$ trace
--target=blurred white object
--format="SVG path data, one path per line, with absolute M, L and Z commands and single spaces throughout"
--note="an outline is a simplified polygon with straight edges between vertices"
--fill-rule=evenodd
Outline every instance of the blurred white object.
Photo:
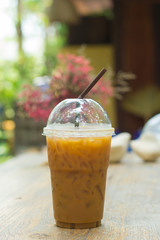
M 131 146 L 132 150 L 136 152 L 136 154 L 146 161 L 155 161 L 159 156 L 160 158 L 160 114 L 157 114 L 149 120 L 147 122 L 143 128 L 142 131 L 140 138 L 136 140 L 132 140 L 131 142 Z
M 126 132 L 122 133 L 121 133 L 112 138 L 111 145 L 110 162 L 111 163 L 119 162 L 122 158 L 126 152 L 128 147 L 129 142 L 131 138 L 131 134 L 130 134 Z
M 153 134 L 160 143 L 160 113 L 156 115 L 147 121 L 147 122 L 144 126 L 142 130 L 142 136 L 144 133 L 148 133 L 149 132 Z
M 160 141 L 158 141 L 154 134 L 150 132 L 146 132 L 142 134 L 139 139 L 135 140 L 133 140 L 130 142 L 132 150 L 144 160 L 147 161 L 155 161 L 159 156 L 160 158 Z

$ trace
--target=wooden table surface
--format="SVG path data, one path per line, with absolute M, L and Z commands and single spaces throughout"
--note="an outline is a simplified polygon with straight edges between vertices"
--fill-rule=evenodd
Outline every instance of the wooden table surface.
M 36 239 L 57 240 L 120 240 L 160 240 L 160 161 L 153 163 L 145 163 L 132 153 L 127 154 L 120 164 L 110 164 L 108 171 L 106 197 L 103 221 L 102 226 L 93 229 L 77 230 L 62 229 L 55 226 L 55 222 L 53 217 L 51 191 L 49 169 L 45 163 L 47 159 L 46 151 L 40 152 L 29 151 L 14 158 L 0 165 L 0 240 L 32 240 Z

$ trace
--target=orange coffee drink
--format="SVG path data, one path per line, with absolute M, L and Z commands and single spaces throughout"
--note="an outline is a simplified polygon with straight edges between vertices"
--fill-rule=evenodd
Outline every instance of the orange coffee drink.
M 113 130 L 109 122 L 95 122 L 95 116 L 99 121 L 105 114 L 104 121 L 109 121 L 108 117 L 98 103 L 92 100 L 76 100 L 70 100 L 71 106 L 67 107 L 67 112 L 65 107 L 65 111 L 61 106 L 59 112 L 62 116 L 63 122 L 54 109 L 49 118 L 48 124 L 44 131 L 47 141 L 48 160 L 49 164 L 51 179 L 54 217 L 57 226 L 67 228 L 91 228 L 100 226 L 103 215 L 106 183 L 107 167 L 108 169 L 111 141 Z M 73 101 L 78 101 L 84 108 L 84 103 L 87 103 L 91 109 L 97 107 L 98 104 L 98 109 L 92 116 L 87 118 L 88 114 L 91 116 L 92 112 L 88 113 L 88 111 L 81 107 L 81 111 L 77 112 L 77 103 L 73 106 Z M 75 127 L 75 118 L 78 123 Z
M 47 137 L 48 159 L 51 173 L 51 177 L 53 200 L 54 216 L 56 220 L 56 225 L 64 227 L 81 227 L 86 226 L 91 227 L 95 227 L 100 225 L 103 214 L 104 199 L 105 195 L 106 176 L 109 159 L 111 136 L 106 136 L 104 137 L 91 137 L 73 138 Z

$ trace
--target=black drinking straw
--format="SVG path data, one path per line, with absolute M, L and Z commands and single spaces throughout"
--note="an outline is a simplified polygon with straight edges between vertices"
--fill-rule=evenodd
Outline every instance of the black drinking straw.
M 105 73 L 107 71 L 104 67 L 98 74 L 95 78 L 84 90 L 78 97 L 78 99 L 83 99 L 93 87 L 100 79 Z M 79 127 L 79 114 L 80 113 L 76 114 L 75 123 L 75 127 Z M 77 108 L 81 105 L 80 104 L 78 101 L 76 104 L 76 108 Z
M 95 78 L 87 87 L 78 97 L 79 99 L 83 99 L 86 94 L 88 94 L 88 93 L 93 87 L 100 79 L 105 73 L 107 71 L 104 67 L 98 74 Z

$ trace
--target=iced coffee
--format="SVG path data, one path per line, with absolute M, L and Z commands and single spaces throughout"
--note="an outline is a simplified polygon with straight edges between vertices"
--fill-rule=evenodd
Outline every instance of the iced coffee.
M 111 138 L 113 132 L 108 117 L 99 106 L 97 110 L 93 109 L 98 105 L 92 100 L 79 100 L 81 108 L 77 111 L 77 104 L 73 104 L 75 100 L 70 100 L 70 104 L 66 106 L 68 109 L 61 107 L 59 111 L 63 116 L 61 122 L 60 117 L 57 123 L 56 120 L 58 116 L 54 118 L 53 116 L 49 118 L 49 126 L 45 128 L 45 133 L 47 140 L 48 158 L 51 176 L 54 215 L 57 226 L 69 228 L 88 228 L 100 226 L 103 215 L 107 169 L 109 161 Z M 79 123 L 78 127 L 74 125 L 74 118 L 75 120 L 78 112 Z M 70 113 L 70 110 L 74 110 L 74 114 Z M 85 111 L 84 104 L 88 105 Z M 59 112 L 55 110 L 54 115 Z M 51 118 L 52 120 L 52 124 L 50 124 Z

